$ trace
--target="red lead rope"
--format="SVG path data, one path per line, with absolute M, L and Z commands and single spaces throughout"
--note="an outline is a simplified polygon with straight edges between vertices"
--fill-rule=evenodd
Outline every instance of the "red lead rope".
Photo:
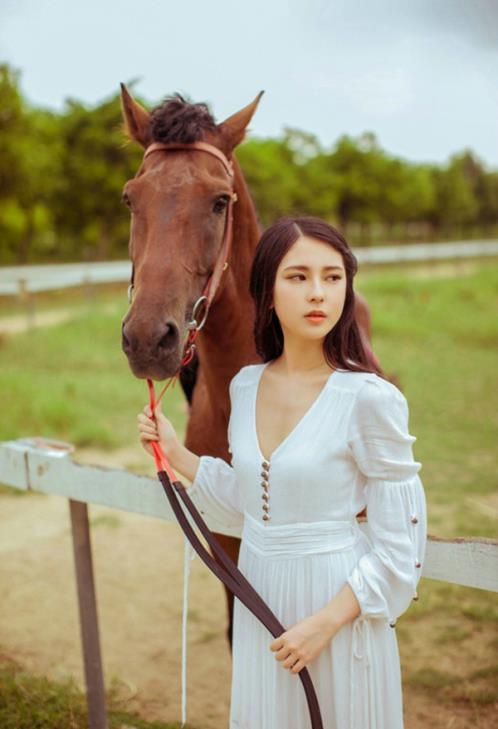
M 149 393 L 149 403 L 151 411 L 151 416 L 155 421 L 155 416 L 154 411 L 171 383 L 175 386 L 181 367 L 189 363 L 194 355 L 194 348 L 192 344 L 199 331 L 197 328 L 189 332 L 185 349 L 185 353 L 179 370 L 171 377 L 162 390 L 160 394 L 156 399 L 154 384 L 152 380 L 147 377 L 147 382 Z M 151 441 L 157 472 L 158 471 L 164 470 L 172 482 L 176 480 L 176 476 L 170 465 L 166 456 L 160 445 L 159 441 Z
M 157 471 L 165 470 L 171 481 L 175 481 L 176 477 L 158 441 L 151 441 L 151 443 Z M 147 378 L 147 382 L 149 390 L 149 402 L 153 419 L 155 419 L 154 413 L 156 405 L 159 403 L 160 398 L 159 397 L 156 401 L 153 381 Z M 161 398 L 167 388 L 164 388 L 160 396 Z

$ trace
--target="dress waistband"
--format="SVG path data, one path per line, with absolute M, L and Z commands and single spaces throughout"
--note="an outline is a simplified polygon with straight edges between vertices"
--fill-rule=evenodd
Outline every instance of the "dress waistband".
M 356 520 L 336 520 L 294 523 L 279 525 L 270 525 L 261 523 L 246 511 L 241 537 L 242 541 L 252 550 L 263 556 L 300 556 L 337 551 L 343 549 L 352 547 L 360 537 L 361 531 Z

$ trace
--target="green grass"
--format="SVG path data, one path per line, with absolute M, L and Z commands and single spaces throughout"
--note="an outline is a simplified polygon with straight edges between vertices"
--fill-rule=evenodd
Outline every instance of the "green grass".
M 39 312 L 51 311 L 61 308 L 68 310 L 77 311 L 92 305 L 96 302 L 100 305 L 106 303 L 126 305 L 127 295 L 127 281 L 105 284 L 93 284 L 88 288 L 77 286 L 61 289 L 42 291 L 31 294 L 29 301 L 34 304 L 35 316 Z M 5 296 L 0 299 L 0 316 L 25 316 L 28 309 L 28 301 L 20 300 L 18 296 Z
M 98 527 L 113 528 L 119 528 L 122 524 L 121 519 L 117 516 L 113 514 L 106 514 L 90 518 L 90 526 L 93 528 Z
M 149 400 L 145 380 L 137 380 L 132 375 L 120 347 L 120 324 L 125 311 L 117 303 L 115 313 L 101 313 L 97 300 L 84 314 L 79 314 L 69 322 L 51 327 L 35 329 L 31 332 L 3 337 L 0 341 L 1 360 L 0 383 L 4 406 L 11 410 L 9 417 L 0 421 L 0 440 L 36 435 L 42 435 L 68 441 L 79 447 L 118 448 L 136 438 L 136 415 Z M 172 393 L 168 393 L 168 416 L 179 427 L 181 412 L 178 406 L 182 397 L 178 383 Z
M 496 687 L 497 665 L 492 665 L 481 671 L 472 671 L 462 677 L 447 671 L 442 671 L 435 668 L 427 668 L 416 671 L 405 681 L 405 685 L 421 690 L 427 693 L 434 693 L 438 700 L 448 705 L 467 704 L 472 708 L 491 707 L 498 702 L 498 691 Z
M 0 728 L 5 729 L 88 729 L 88 719 L 85 695 L 81 692 L 73 679 L 58 682 L 24 671 L 19 664 L 9 660 L 0 662 Z M 108 729 L 179 729 L 180 723 L 166 723 L 158 721 L 149 722 L 132 713 L 128 712 L 123 705 L 127 702 L 120 698 L 120 682 L 116 679 L 107 693 Z M 186 727 L 192 726 L 187 723 Z
M 431 280 L 414 279 L 408 270 L 373 271 L 359 279 L 357 287 L 367 297 L 373 312 L 373 346 L 387 373 L 396 372 L 409 403 L 411 432 L 417 437 L 414 447 L 415 456 L 422 464 L 421 477 L 425 486 L 430 507 L 429 528 L 440 536 L 496 536 L 496 511 L 484 509 L 486 498 L 496 492 L 496 443 L 498 432 L 497 346 L 498 342 L 498 267 L 491 261 L 472 274 Z
M 0 483 L 0 496 L 5 495 L 17 497 L 22 497 L 30 494 L 31 492 L 28 490 L 20 489 L 16 488 Z

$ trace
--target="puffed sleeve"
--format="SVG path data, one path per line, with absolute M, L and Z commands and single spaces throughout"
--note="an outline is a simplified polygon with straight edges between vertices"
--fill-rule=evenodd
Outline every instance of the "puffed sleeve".
M 366 478 L 364 485 L 367 508 L 368 533 L 371 549 L 361 557 L 347 580 L 357 597 L 363 616 L 388 618 L 392 625 L 400 615 L 406 611 L 416 594 L 416 589 L 423 569 L 427 532 L 426 503 L 424 489 L 418 473 L 422 465 L 413 458 L 412 445 L 416 438 L 409 434 L 408 425 L 409 413 L 406 398 L 395 386 L 379 377 L 365 380 L 357 394 L 349 425 L 348 444 L 359 469 Z
M 196 504 L 202 512 L 210 515 L 221 524 L 229 527 L 242 525 L 244 521 L 244 513 L 241 504 L 241 499 L 234 468 L 221 458 L 208 455 L 202 455 L 194 479 L 188 489 L 189 496 L 194 496 Z M 236 386 L 235 381 L 237 374 L 230 382 L 229 389 L 231 406 L 228 427 L 228 449 L 232 454 L 231 445 L 232 441 L 231 436 L 232 413 Z

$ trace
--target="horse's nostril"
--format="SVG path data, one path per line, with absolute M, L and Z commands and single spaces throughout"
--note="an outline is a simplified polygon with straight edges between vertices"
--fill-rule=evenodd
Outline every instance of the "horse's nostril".
M 127 325 L 123 323 L 122 326 L 122 348 L 125 353 L 129 353 L 132 349 L 131 342 L 125 331 Z
M 173 349 L 177 346 L 178 340 L 178 330 L 175 324 L 171 323 L 166 323 L 166 331 L 160 339 L 158 343 L 158 347 L 165 350 L 169 350 Z
M 178 329 L 174 323 L 166 323 L 151 332 L 144 331 L 144 327 L 139 325 L 128 323 L 122 327 L 122 349 L 127 356 L 134 357 L 140 356 L 149 358 L 164 357 L 176 352 L 179 344 L 179 333 Z

